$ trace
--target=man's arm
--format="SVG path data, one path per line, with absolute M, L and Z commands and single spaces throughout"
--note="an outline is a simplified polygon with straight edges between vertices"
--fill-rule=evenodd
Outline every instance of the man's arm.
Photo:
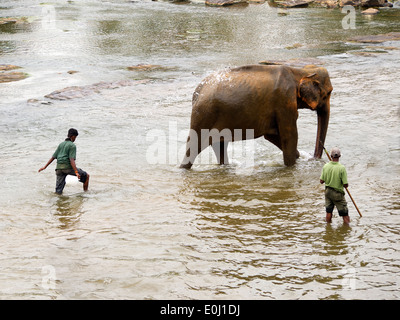
M 348 188 L 348 183 L 347 172 L 344 166 L 343 168 L 342 177 L 341 177 L 344 188 Z
M 80 176 L 77 169 L 75 160 L 74 158 L 70 158 L 70 162 L 72 167 L 75 172 L 75 173 L 78 178 L 79 180 L 80 178 Z
M 55 159 L 54 157 L 51 157 L 45 166 L 39 169 L 38 172 L 40 172 L 46 169 Z
M 321 184 L 325 183 L 325 179 L 324 181 L 325 178 L 324 171 L 323 169 L 320 176 L 320 182 Z

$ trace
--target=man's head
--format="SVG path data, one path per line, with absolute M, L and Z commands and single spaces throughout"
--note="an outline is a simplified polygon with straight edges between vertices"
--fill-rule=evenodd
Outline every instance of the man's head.
M 78 135 L 78 131 L 76 129 L 72 128 L 70 128 L 68 132 L 68 137 L 69 139 L 70 137 L 71 141 L 75 141 L 75 140 Z
M 339 148 L 338 147 L 334 147 L 333 149 L 332 147 L 331 153 L 331 157 L 334 159 L 339 159 L 341 156 L 341 152 Z

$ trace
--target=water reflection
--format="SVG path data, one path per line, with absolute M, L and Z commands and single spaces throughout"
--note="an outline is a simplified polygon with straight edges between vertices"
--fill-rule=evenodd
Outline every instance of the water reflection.
M 322 237 L 325 243 L 324 249 L 326 250 L 324 254 L 329 255 L 349 254 L 348 242 L 352 229 L 350 225 L 343 224 L 337 227 L 332 226 L 332 223 L 327 223 L 326 225 L 325 232 Z
M 56 216 L 60 224 L 58 226 L 61 230 L 75 229 L 78 224 L 79 224 L 80 218 L 84 212 L 82 208 L 85 201 L 85 197 L 79 195 L 75 196 L 58 196 L 52 209 L 55 218 Z
M 261 296 L 271 298 L 292 298 L 301 296 L 294 294 L 300 290 L 305 298 L 316 298 L 315 284 L 329 290 L 340 290 L 343 276 L 340 270 L 345 266 L 341 258 L 351 254 L 352 247 L 348 245 L 352 229 L 346 225 L 326 224 L 324 220 L 323 194 L 313 187 L 312 176 L 317 176 L 320 168 L 320 162 L 306 163 L 293 168 L 269 168 L 246 175 L 238 174 L 234 165 L 210 167 L 209 170 L 184 172 L 180 200 L 197 212 L 195 222 L 198 232 L 191 235 L 205 245 L 202 247 L 193 247 L 193 266 L 199 268 L 206 263 L 213 266 L 209 276 L 213 283 L 206 288 L 219 295 L 234 293 L 248 287 Z M 192 286 L 197 291 L 207 290 L 200 284 Z M 340 293 L 333 293 L 329 298 L 336 299 L 342 298 Z M 311 206 L 320 195 L 321 206 Z
M 90 46 L 104 54 L 116 53 L 129 56 L 180 52 L 195 53 L 199 50 L 206 50 L 211 47 L 209 41 L 216 41 L 228 39 L 234 36 L 235 23 L 231 18 L 220 15 L 203 19 L 201 14 L 197 14 L 181 12 L 165 14 L 163 10 L 155 11 L 151 19 L 139 9 L 131 12 L 129 19 L 122 19 L 119 13 L 112 14 L 108 13 L 108 20 L 89 22 L 89 31 L 94 36 L 87 39 L 93 42 Z

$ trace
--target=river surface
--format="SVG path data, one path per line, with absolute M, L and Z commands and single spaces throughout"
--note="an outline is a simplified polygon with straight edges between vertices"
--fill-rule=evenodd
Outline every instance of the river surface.
M 350 37 L 399 31 L 400 9 L 382 9 L 378 16 L 366 17 L 356 10 L 355 29 L 343 29 L 342 20 L 346 15 L 338 9 L 308 8 L 283 11 L 266 3 L 241 7 L 211 8 L 200 3 L 180 4 L 146 1 L 56 1 L 44 2 L 22 0 L 0 2 L 0 17 L 26 17 L 26 22 L 0 26 L 0 64 L 14 64 L 30 75 L 25 80 L 0 84 L 0 299 L 400 299 L 400 131 L 400 41 L 390 41 L 380 44 L 361 44 L 347 41 Z M 265 140 L 237 142 L 230 148 L 231 165 L 218 166 L 211 152 L 205 151 L 189 172 L 179 168 L 189 127 L 192 93 L 199 82 L 210 73 L 228 67 L 257 63 L 264 59 L 318 58 L 329 71 L 334 89 L 331 100 L 331 118 L 325 147 L 339 146 L 342 151 L 341 161 L 347 168 L 351 193 L 363 216 L 359 216 L 347 195 L 351 221 L 348 228 L 335 211 L 332 225 L 324 222 L 324 187 L 319 184 L 319 176 L 326 159 L 312 160 L 316 130 L 316 113 L 301 109 L 298 122 L 300 157 L 293 168 L 284 167 L 281 151 Z M 81 185 L 70 179 L 62 196 L 55 195 L 55 164 L 38 174 L 71 127 L 78 128 L 77 165 L 91 174 L 89 192 L 83 193 Z M 109 84 L 68 100 L 45 99 L 50 92 L 73 86 L 89 86 L 102 82 Z M 149 70 L 126 69 L 139 64 L 159 65 Z

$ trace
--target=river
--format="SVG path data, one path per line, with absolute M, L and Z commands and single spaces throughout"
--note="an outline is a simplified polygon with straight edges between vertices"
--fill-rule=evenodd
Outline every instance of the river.
M 343 27 L 344 14 L 340 9 L 308 8 L 283 11 L 267 3 L 225 8 L 212 8 L 200 3 L 178 4 L 148 1 L 53 1 L 40 4 L 34 0 L 1 1 L 0 17 L 26 17 L 26 22 L 0 26 L 0 63 L 20 66 L 29 76 L 24 80 L 0 84 L 0 299 L 400 299 L 400 241 L 400 120 L 400 41 L 388 41 L 381 44 L 364 44 L 347 41 L 350 37 L 399 31 L 400 9 L 382 9 L 377 16 L 365 17 L 356 8 L 355 29 Z M 335 211 L 332 224 L 325 224 L 323 186 L 319 184 L 319 176 L 326 159 L 313 160 L 317 115 L 309 110 L 301 110 L 298 121 L 300 157 L 294 167 L 284 167 L 281 151 L 264 139 L 233 144 L 230 165 L 220 167 L 207 150 L 189 172 L 179 168 L 190 120 L 192 93 L 202 78 L 217 70 L 272 59 L 288 60 L 295 58 L 316 58 L 328 69 L 334 89 L 331 100 L 331 118 L 326 141 L 327 149 L 336 145 L 343 151 L 341 161 L 347 168 L 350 191 L 363 216 L 359 216 L 347 195 L 351 222 L 347 227 Z M 55 181 L 54 164 L 38 174 L 71 127 L 78 128 L 77 165 L 91 174 L 89 192 L 82 192 L 80 184 L 69 181 L 62 197 L 54 194 Z M 66 100 L 45 98 L 49 93 L 71 86 L 89 86 L 103 82 L 109 85 Z M 150 69 L 126 69 L 140 64 L 152 64 Z

